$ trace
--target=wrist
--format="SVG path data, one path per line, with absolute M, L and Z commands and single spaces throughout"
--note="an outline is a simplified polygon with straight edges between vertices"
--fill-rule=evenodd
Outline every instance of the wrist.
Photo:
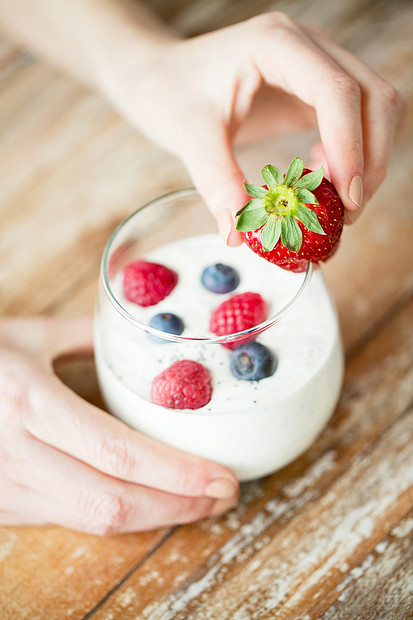
M 180 39 L 175 32 L 159 21 L 143 7 L 137 3 L 131 8 L 127 0 L 122 11 L 115 19 L 105 19 L 100 29 L 96 29 L 90 42 L 90 60 L 92 69 L 94 86 L 106 96 L 112 100 L 117 98 L 118 91 L 125 84 L 125 80 L 132 80 L 139 85 L 156 67 L 159 56 L 166 53 L 166 48 Z M 125 8 L 130 9 L 128 13 Z

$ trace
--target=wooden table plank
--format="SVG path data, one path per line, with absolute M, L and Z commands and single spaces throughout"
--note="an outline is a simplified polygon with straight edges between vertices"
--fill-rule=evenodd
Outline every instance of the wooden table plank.
M 292 618 L 368 618 L 373 601 L 379 617 L 405 620 L 410 612 L 411 549 L 412 461 L 407 442 L 411 438 L 412 356 L 413 217 L 410 197 L 413 121 L 412 113 L 393 156 L 388 177 L 357 226 L 345 230 L 341 249 L 324 270 L 339 312 L 348 359 L 345 388 L 338 409 L 326 431 L 302 457 L 273 476 L 244 485 L 240 506 L 223 518 L 171 530 L 101 539 L 56 528 L 2 528 L 0 532 L 0 618 L 60 618 L 167 618 L 175 607 L 177 618 L 239 618 L 269 617 Z M 189 185 L 187 173 L 176 159 L 160 151 L 123 122 L 100 97 L 87 91 L 6 40 L 0 45 L 0 156 L 2 171 L 0 190 L 0 309 L 6 314 L 92 314 L 100 254 L 109 235 L 118 222 L 140 204 L 160 194 Z M 228 0 L 224 2 L 151 0 L 155 8 L 184 33 L 192 34 L 246 18 L 260 10 L 277 9 L 318 25 L 413 98 L 413 5 L 402 0 L 346 0 L 334 2 Z M 250 182 L 269 160 L 284 166 L 295 154 L 307 155 L 313 134 L 278 139 L 238 149 L 240 160 Z M 61 361 L 58 369 L 63 379 L 86 398 L 99 404 L 92 360 Z
M 168 530 L 159 530 L 154 532 L 107 537 L 102 542 L 102 538 L 55 528 L 0 528 L 0 618 L 5 619 L 33 620 L 58 619 L 66 617 L 78 619 L 83 618 L 96 601 L 104 598 L 111 586 L 118 583 L 130 571 L 136 568 L 142 561 L 168 535 Z
M 244 485 L 244 495 L 238 508 L 225 517 L 178 529 L 92 616 L 101 619 L 138 617 L 165 620 L 169 618 L 260 618 L 262 613 L 270 611 L 278 618 L 301 617 L 311 605 L 320 614 L 340 595 L 339 587 L 353 569 L 364 562 L 366 557 L 411 508 L 413 500 L 413 455 L 411 449 L 413 434 L 413 334 L 412 330 L 413 300 L 371 341 L 349 363 L 344 394 L 336 414 L 327 430 L 302 458 L 269 478 Z
M 331 620 L 348 617 L 363 620 L 371 620 L 373 609 L 375 617 L 390 620 L 407 619 L 413 617 L 413 513 L 395 525 L 388 536 L 379 543 L 372 552 L 368 554 L 360 565 L 355 567 L 339 585 L 337 589 L 338 599 L 320 618 L 324 620 Z

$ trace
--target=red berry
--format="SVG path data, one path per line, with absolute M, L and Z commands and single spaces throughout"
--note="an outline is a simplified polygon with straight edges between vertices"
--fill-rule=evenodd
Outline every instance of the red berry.
M 153 380 L 151 394 L 152 400 L 155 404 L 174 409 L 197 409 L 204 406 L 210 401 L 212 394 L 212 386 L 209 372 L 204 366 L 197 362 L 190 360 L 181 360 L 175 362 L 168 368 L 162 372 Z
M 344 220 L 344 206 L 335 188 L 323 175 L 322 168 L 317 173 L 303 168 L 301 158 L 296 158 L 292 163 L 285 178 L 278 169 L 270 165 L 263 169 L 263 177 L 270 184 L 263 187 L 245 185 L 253 198 L 239 213 L 237 228 L 242 231 L 244 241 L 253 251 L 269 261 L 291 271 L 300 272 L 306 270 L 308 261 L 316 263 L 328 260 L 335 252 L 342 232 Z
M 172 270 L 163 265 L 142 260 L 138 260 L 130 263 L 124 270 L 123 289 L 125 297 L 130 301 L 141 306 L 148 306 L 155 305 L 171 293 L 177 282 L 178 278 L 177 274 Z
M 232 296 L 217 307 L 213 312 L 210 319 L 210 330 L 218 336 L 228 335 L 254 327 L 265 320 L 267 312 L 266 304 L 262 297 L 257 293 L 247 292 Z M 253 338 L 245 336 L 223 345 L 230 349 L 234 349 Z

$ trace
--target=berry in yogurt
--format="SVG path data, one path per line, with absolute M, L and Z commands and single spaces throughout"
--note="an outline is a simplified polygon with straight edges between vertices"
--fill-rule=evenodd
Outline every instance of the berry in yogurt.
M 209 325 L 211 332 L 218 336 L 222 336 L 232 334 L 246 330 L 256 326 L 267 318 L 267 304 L 260 294 L 248 291 L 233 296 L 220 304 L 213 312 L 211 316 Z M 244 336 L 232 342 L 228 342 L 224 346 L 228 348 L 233 349 L 239 346 L 251 338 Z
M 230 361 L 230 366 L 232 374 L 238 379 L 246 381 L 259 381 L 273 375 L 276 369 L 277 363 L 276 359 L 270 349 L 261 343 L 253 341 L 243 344 L 233 351 Z
M 130 301 L 142 307 L 156 305 L 171 293 L 177 283 L 178 277 L 175 271 L 170 269 L 164 265 L 143 260 L 132 261 L 124 270 L 123 275 L 123 291 L 126 298 Z
M 240 282 L 240 277 L 237 270 L 230 266 L 222 263 L 215 263 L 217 264 L 210 265 L 204 269 L 201 275 L 201 282 L 206 289 L 217 294 L 225 294 L 234 291 L 238 286 Z
M 209 371 L 200 363 L 190 360 L 180 360 L 175 362 L 168 368 L 158 375 L 152 382 L 151 395 L 153 403 L 167 408 L 178 409 L 198 409 L 204 406 L 210 401 L 212 393 L 212 386 Z
M 183 332 L 184 328 L 184 324 L 181 318 L 175 314 L 170 312 L 162 312 L 155 315 L 151 318 L 149 322 L 149 326 L 159 330 L 163 332 L 172 334 L 179 335 Z M 150 339 L 154 342 L 162 344 L 169 342 L 162 338 L 156 336 L 150 335 Z

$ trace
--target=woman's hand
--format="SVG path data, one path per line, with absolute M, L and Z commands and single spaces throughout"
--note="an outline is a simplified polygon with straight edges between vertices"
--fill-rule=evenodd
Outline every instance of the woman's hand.
M 135 48 L 133 38 L 128 38 L 124 47 L 118 47 L 115 61 L 108 59 L 102 74 L 101 87 L 111 101 L 130 122 L 166 149 L 180 157 L 217 220 L 223 237 L 232 245 L 240 242 L 239 234 L 232 229 L 235 213 L 246 200 L 243 185 L 244 178 L 234 156 L 233 143 L 237 135 L 265 137 L 276 132 L 282 133 L 314 126 L 318 127 L 321 141 L 313 151 L 313 166 L 324 165 L 346 208 L 346 222 L 353 222 L 358 216 L 367 199 L 372 196 L 385 176 L 395 136 L 405 116 L 406 104 L 402 95 L 361 61 L 337 45 L 317 28 L 299 25 L 282 13 L 268 13 L 223 29 L 187 40 L 166 39 L 153 46 L 144 57 Z
M 61 383 L 52 370 L 53 359 L 66 352 L 91 349 L 91 322 L 86 320 L 42 319 L 4 319 L 0 323 L 0 525 L 58 524 L 73 529 L 96 534 L 104 534 L 151 529 L 192 521 L 224 512 L 237 502 L 238 482 L 229 470 L 219 465 L 174 449 L 134 431 L 115 418 L 86 402 Z
M 394 140 L 406 113 L 407 105 L 404 97 L 364 63 L 332 41 L 316 27 L 298 24 L 282 12 L 270 12 L 219 30 L 183 41 L 144 5 L 135 0 L 61 0 L 52 6 L 43 0 L 0 0 L 0 18 L 10 32 L 81 79 L 96 86 L 131 124 L 182 160 L 207 204 L 216 217 L 222 235 L 231 246 L 241 243 L 240 234 L 233 229 L 234 215 L 247 199 L 243 186 L 244 176 L 234 156 L 233 145 L 236 138 L 266 137 L 275 133 L 285 133 L 315 126 L 319 129 L 320 141 L 315 147 L 310 168 L 323 165 L 346 206 L 346 222 L 354 221 L 385 176 Z

